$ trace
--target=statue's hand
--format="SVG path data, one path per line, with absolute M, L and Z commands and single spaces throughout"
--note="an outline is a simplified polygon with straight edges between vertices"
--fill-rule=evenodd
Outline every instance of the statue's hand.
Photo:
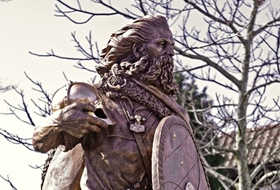
M 94 112 L 95 110 L 94 106 L 89 103 L 81 101 L 79 101 L 67 106 L 62 109 L 60 114 L 56 120 L 56 121 L 58 125 L 58 130 L 64 131 L 65 132 L 77 138 L 81 138 L 82 137 L 86 134 L 90 132 L 100 132 L 101 128 L 105 128 L 108 126 L 107 123 L 100 119 L 96 117 L 94 117 L 88 114 L 88 112 Z

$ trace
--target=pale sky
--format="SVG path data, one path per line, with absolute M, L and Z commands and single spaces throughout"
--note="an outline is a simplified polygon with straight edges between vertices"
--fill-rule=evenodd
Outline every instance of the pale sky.
M 66 83 L 61 72 L 65 71 L 67 77 L 73 81 L 87 81 L 91 78 L 92 74 L 86 71 L 79 70 L 73 67 L 74 62 L 65 61 L 52 58 L 41 58 L 33 56 L 28 53 L 30 51 L 44 54 L 52 49 L 58 54 L 67 56 L 75 54 L 76 52 L 71 41 L 71 32 L 75 31 L 80 40 L 85 42 L 84 37 L 88 34 L 90 30 L 93 31 L 93 38 L 99 42 L 99 50 L 104 47 L 111 33 L 119 29 L 130 21 L 120 17 L 109 17 L 105 19 L 99 19 L 95 18 L 86 25 L 77 25 L 72 23 L 64 18 L 59 18 L 54 16 L 55 4 L 55 0 L 18 0 L 4 1 L 0 0 L 0 22 L 1 26 L 0 31 L 0 80 L 6 84 L 17 84 L 21 90 L 23 88 L 28 100 L 38 96 L 31 89 L 31 84 L 24 76 L 24 71 L 34 80 L 42 82 L 43 85 L 50 93 Z M 1 157 L 0 158 L 0 175 L 9 178 L 19 190 L 39 189 L 41 181 L 41 171 L 32 169 L 29 165 L 35 166 L 43 164 L 46 158 L 46 154 L 34 153 L 18 145 L 13 145 L 0 136 Z M 0 115 L 0 128 L 7 130 L 22 137 L 31 137 L 33 130 L 32 126 L 25 125 L 13 116 L 6 116 Z M 0 95 L 0 112 L 8 112 L 7 107 L 2 100 L 5 99 L 11 103 L 17 104 L 21 101 L 19 96 L 12 91 Z M 0 179 L 0 190 L 6 190 L 11 189 L 9 184 Z M 276 89 L 270 89 L 269 95 L 273 96 L 277 95 Z M 216 89 L 208 88 L 208 92 L 214 94 Z

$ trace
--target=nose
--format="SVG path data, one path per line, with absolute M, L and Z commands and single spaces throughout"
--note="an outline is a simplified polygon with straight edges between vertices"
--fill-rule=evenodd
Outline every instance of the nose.
M 174 51 L 173 46 L 169 46 L 168 48 L 167 46 L 166 53 L 166 54 L 172 57 L 174 56 Z

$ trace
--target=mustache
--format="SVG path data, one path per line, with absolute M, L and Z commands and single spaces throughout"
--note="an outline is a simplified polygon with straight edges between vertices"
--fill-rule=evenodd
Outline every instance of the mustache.
M 169 55 L 163 55 L 158 57 L 155 59 L 159 61 L 164 65 L 168 64 L 166 65 L 172 65 L 173 67 L 173 57 L 172 57 Z

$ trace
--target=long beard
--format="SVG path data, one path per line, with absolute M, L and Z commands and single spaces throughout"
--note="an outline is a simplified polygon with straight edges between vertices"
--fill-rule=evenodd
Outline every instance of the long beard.
M 164 55 L 164 56 L 157 57 L 153 59 L 149 60 L 146 68 L 145 71 L 140 74 L 140 80 L 145 83 L 148 84 L 155 86 L 162 90 L 164 92 L 170 95 L 175 95 L 178 91 L 178 86 L 175 82 L 174 80 L 173 69 L 173 59 L 172 57 L 168 55 Z

